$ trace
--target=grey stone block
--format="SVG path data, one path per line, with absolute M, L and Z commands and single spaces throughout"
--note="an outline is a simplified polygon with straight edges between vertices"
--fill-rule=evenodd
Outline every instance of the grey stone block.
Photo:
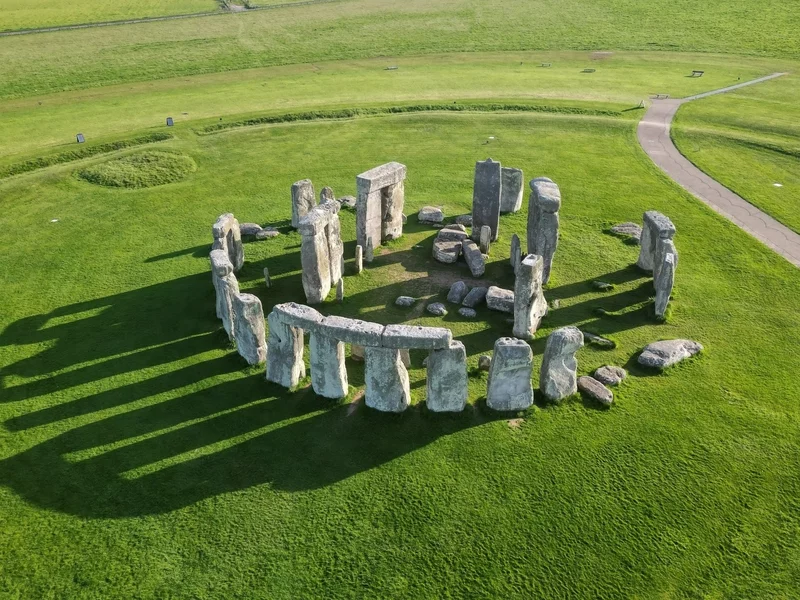
M 433 244 L 433 257 L 439 262 L 446 264 L 452 264 L 457 261 L 462 251 L 462 242 L 456 241 L 444 241 L 436 239 Z
M 474 241 L 467 239 L 462 244 L 462 250 L 466 262 L 471 272 L 474 277 L 481 277 L 485 271 L 485 259 L 478 246 Z
M 426 306 L 427 312 L 436 316 L 443 316 L 447 315 L 447 310 L 444 304 L 437 302 L 435 303 L 431 303 Z
M 212 227 L 212 235 L 213 239 L 212 250 L 220 249 L 226 252 L 233 267 L 234 272 L 238 272 L 242 267 L 244 262 L 244 253 L 239 223 L 231 212 L 220 215 Z
M 299 226 L 301 218 L 307 215 L 317 204 L 312 183 L 308 178 L 294 183 L 291 188 L 292 206 L 292 225 L 295 229 Z
M 452 332 L 446 328 L 417 326 L 411 325 L 388 325 L 383 329 L 382 347 L 401 349 L 423 349 L 432 350 L 448 347 L 452 339 Z
M 234 297 L 239 294 L 239 288 L 238 281 L 233 272 L 233 267 L 226 251 L 220 249 L 211 251 L 210 257 L 212 272 L 212 282 L 215 289 L 216 303 L 216 316 L 221 319 L 223 327 L 232 342 L 235 338 L 235 321 L 232 302 Z
M 297 327 L 310 332 L 316 330 L 324 319 L 323 315 L 313 308 L 297 303 L 292 302 L 275 305 L 272 310 L 282 322 L 293 327 Z
M 260 299 L 253 294 L 238 294 L 233 297 L 232 305 L 235 318 L 235 338 L 238 353 L 251 365 L 256 365 L 265 361 L 267 356 L 267 350 L 264 315 Z
M 487 395 L 487 406 L 495 410 L 508 411 L 523 410 L 531 406 L 533 402 L 533 390 L 531 381 L 532 369 L 532 351 L 529 345 L 522 340 L 511 338 L 500 338 L 496 342 L 489 372 Z
M 649 344 L 640 355 L 638 359 L 639 364 L 652 368 L 663 369 L 673 365 L 702 351 L 703 347 L 700 343 L 691 340 L 683 339 L 675 339 L 656 342 Z
M 621 367 L 610 365 L 606 365 L 597 369 L 593 375 L 596 380 L 605 385 L 615 386 L 622 382 L 627 376 L 626 370 Z
M 502 181 L 501 190 L 500 213 L 515 213 L 519 211 L 522 205 L 523 197 L 524 179 L 522 170 L 514 168 L 502 167 L 501 172 L 501 179 Z
M 514 296 L 514 321 L 513 332 L 514 336 L 524 339 L 533 339 L 543 317 L 547 314 L 548 308 L 546 300 L 543 293 L 541 280 L 543 269 L 543 259 L 539 256 L 530 254 L 521 261 L 516 273 Z
M 461 316 L 472 319 L 477 317 L 477 312 L 473 308 L 463 307 L 458 310 L 458 312 Z
M 318 330 L 312 333 L 310 339 L 310 360 L 312 387 L 316 394 L 327 398 L 336 399 L 345 397 L 348 392 L 348 381 L 345 363 L 345 352 L 344 343 Z
M 461 281 L 457 281 L 451 286 L 447 296 L 447 300 L 452 303 L 461 304 L 464 299 L 468 293 L 469 289 L 465 282 Z
M 561 196 L 559 187 L 549 179 L 539 178 L 531 181 L 530 186 L 532 191 L 529 204 L 527 240 L 528 244 L 528 253 L 541 256 L 543 260 L 542 283 L 545 284 L 549 281 L 553 257 L 556 251 L 558 243 L 559 221 L 558 211 L 561 204 Z
M 410 389 L 408 372 L 402 361 L 400 350 L 396 349 L 372 347 L 365 347 L 365 402 L 367 406 L 383 412 L 402 412 L 410 405 Z
M 485 224 L 481 229 L 479 233 L 479 246 L 480 252 L 484 255 L 488 255 L 490 247 L 492 236 L 491 228 Z
M 540 388 L 547 399 L 556 402 L 577 392 L 577 361 L 575 355 L 584 343 L 582 332 L 576 327 L 568 326 L 556 330 L 548 336 L 545 348 L 540 374 Z
M 441 208 L 432 206 L 424 206 L 418 213 L 418 221 L 421 223 L 441 223 L 444 218 L 444 214 Z
M 499 223 L 502 181 L 501 172 L 501 164 L 489 158 L 485 161 L 477 161 L 475 167 L 473 198 L 473 236 L 479 236 L 480 228 L 485 225 L 489 226 L 492 232 L 491 240 L 495 241 L 499 234 Z
M 382 338 L 384 326 L 379 324 L 365 321 L 338 316 L 326 316 L 320 325 L 320 330 L 324 331 L 329 336 L 347 343 L 368 347 L 380 347 L 382 342 Z
M 426 403 L 429 410 L 436 412 L 458 412 L 464 409 L 468 395 L 468 387 L 465 346 L 459 341 L 452 341 L 447 348 L 432 351 L 427 360 L 427 394 Z
M 678 254 L 672 239 L 659 239 L 656 245 L 656 254 L 654 264 L 655 310 L 656 317 L 663 318 L 665 315 L 673 288 L 675 279 L 675 274 L 678 262 Z
M 305 365 L 303 359 L 303 330 L 284 323 L 274 310 L 267 317 L 269 328 L 266 373 L 266 379 L 287 388 L 292 388 L 296 386 L 301 378 L 305 377 Z
M 478 286 L 471 289 L 464 298 L 462 302 L 462 305 L 469 308 L 474 308 L 476 307 L 485 301 L 488 291 L 487 287 Z
M 494 286 L 489 286 L 486 296 L 486 302 L 488 307 L 493 310 L 514 314 L 514 292 Z
M 584 394 L 602 404 L 605 406 L 611 406 L 613 402 L 613 392 L 607 388 L 599 381 L 589 376 L 582 376 L 577 381 L 577 386 Z
M 670 219 L 661 213 L 654 211 L 646 211 L 643 216 L 643 224 L 640 242 L 640 253 L 636 264 L 641 268 L 647 271 L 653 271 L 658 239 L 673 239 L 676 232 L 675 226 Z

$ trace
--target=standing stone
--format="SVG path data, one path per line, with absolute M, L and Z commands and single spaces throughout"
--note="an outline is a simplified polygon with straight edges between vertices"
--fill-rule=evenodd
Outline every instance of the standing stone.
M 303 359 L 303 330 L 286 324 L 281 319 L 279 315 L 274 310 L 267 317 L 269 327 L 266 375 L 267 380 L 278 384 L 286 388 L 292 388 L 296 386 L 301 378 L 305 377 L 305 365 Z
M 212 234 L 214 241 L 212 245 L 212 250 L 222 250 L 226 252 L 233 267 L 234 272 L 238 272 L 242 268 L 244 261 L 244 254 L 240 226 L 238 220 L 230 213 L 226 213 L 218 217 L 212 228 Z
M 577 327 L 568 326 L 556 330 L 548 336 L 545 348 L 540 374 L 540 389 L 549 400 L 556 402 L 577 392 L 577 362 L 575 356 L 576 352 L 582 347 L 584 342 L 582 333 Z
M 319 206 L 327 212 L 327 222 L 322 233 L 327 237 L 330 277 L 332 286 L 337 284 L 343 275 L 343 264 L 344 248 L 341 236 L 341 227 L 340 220 L 338 215 L 341 205 L 333 200 L 329 200 Z
M 466 355 L 464 344 L 459 341 L 452 341 L 447 349 L 433 350 L 428 357 L 427 366 L 427 394 L 426 403 L 429 410 L 436 412 L 458 412 L 464 409 L 468 394 Z
M 330 257 L 328 240 L 325 232 L 328 222 L 328 214 L 326 210 L 317 207 L 304 216 L 300 221 L 298 229 L 301 235 L 301 248 L 302 282 L 308 304 L 319 304 L 327 297 L 331 289 Z
M 365 347 L 365 401 L 367 406 L 383 412 L 402 412 L 410 405 L 410 388 L 408 372 L 403 364 L 399 349 L 375 347 Z
M 397 239 L 402 236 L 404 220 L 403 210 L 404 206 L 404 181 L 401 180 L 394 184 L 387 186 L 381 190 L 381 197 L 383 220 L 381 241 Z
M 372 238 L 368 238 L 366 247 L 365 252 L 364 260 L 370 264 L 374 259 L 374 247 Z
M 359 345 L 355 344 L 351 344 L 350 349 L 351 347 L 350 355 L 352 360 L 359 362 L 364 362 L 364 346 Z
M 402 218 L 404 202 L 404 181 L 406 177 L 406 166 L 396 162 L 390 162 L 360 174 L 356 178 L 357 189 L 356 214 L 357 243 L 366 249 L 370 239 L 375 249 L 384 239 L 394 239 L 402 235 Z M 367 257 L 367 263 L 372 261 Z
M 344 296 L 344 284 L 343 279 L 339 279 L 336 285 L 336 301 L 339 303 L 343 302 Z
M 531 382 L 532 370 L 532 350 L 526 342 L 517 338 L 500 338 L 495 342 L 493 356 L 489 370 L 487 396 L 487 406 L 495 410 L 506 411 L 524 410 L 533 404 L 533 390 Z
M 460 304 L 466 296 L 469 290 L 469 289 L 465 282 L 461 281 L 456 281 L 458 282 L 453 283 L 451 287 L 447 296 L 447 300 L 452 303 Z
M 491 241 L 497 240 L 499 233 L 499 222 L 502 180 L 501 173 L 501 164 L 489 158 L 485 161 L 477 161 L 475 167 L 472 214 L 473 218 L 473 238 L 477 241 L 481 229 L 485 224 L 491 228 Z
M 233 297 L 233 310 L 235 317 L 235 339 L 238 353 L 251 365 L 256 365 L 265 361 L 267 357 L 267 349 L 264 316 L 261 301 L 257 296 L 250 294 L 238 294 Z
M 325 185 L 320 192 L 319 199 L 319 203 L 322 204 L 328 201 L 336 201 L 334 193 L 331 187 Z
M 513 336 L 528 340 L 533 339 L 541 320 L 547 313 L 548 307 L 543 293 L 541 280 L 543 268 L 543 261 L 541 256 L 530 254 L 521 261 L 516 273 L 514 296 L 514 321 Z
M 519 211 L 522 205 L 523 199 L 523 195 L 524 179 L 522 170 L 514 168 L 502 167 L 501 172 L 501 190 L 500 213 L 515 213 Z
M 363 269 L 363 246 L 357 245 L 355 249 L 355 270 L 356 274 L 360 274 Z
M 485 225 L 481 227 L 479 234 L 479 248 L 481 253 L 488 256 L 491 240 L 491 230 L 489 226 Z
M 478 361 L 478 369 L 481 371 L 489 371 L 491 366 L 491 357 L 487 355 L 480 355 Z
M 522 255 L 521 246 L 520 240 L 517 234 L 513 234 L 511 238 L 510 255 L 510 263 L 515 273 L 522 259 Z
M 263 272 L 266 288 L 271 288 L 271 280 L 268 268 L 264 267 Z
M 536 178 L 529 183 L 532 191 L 530 198 L 529 206 L 527 240 L 529 254 L 535 254 L 541 256 L 543 260 L 542 283 L 545 284 L 549 281 L 553 257 L 558 244 L 559 220 L 558 212 L 561 202 L 560 188 L 555 183 L 546 178 Z
M 304 217 L 316 206 L 316 200 L 312 183 L 310 179 L 304 179 L 293 184 L 291 188 L 292 204 L 292 227 L 299 228 L 300 220 Z
M 678 254 L 672 239 L 659 239 L 657 244 L 656 261 L 654 266 L 655 304 L 655 313 L 658 318 L 664 318 L 674 284 L 675 275 L 678 259 Z
M 653 271 L 658 239 L 667 239 L 672 240 L 675 234 L 676 230 L 674 225 L 670 219 L 664 215 L 656 211 L 646 211 L 643 216 L 643 224 L 640 242 L 640 253 L 636 264 L 642 269 L 646 271 Z
M 238 280 L 235 276 L 233 267 L 225 250 L 220 249 L 211 251 L 210 256 L 212 271 L 212 279 L 216 293 L 216 314 L 222 321 L 223 327 L 232 342 L 235 337 L 235 321 L 232 302 L 234 297 L 239 294 Z
M 481 277 L 485 271 L 485 260 L 477 244 L 473 241 L 467 238 L 462 244 L 462 251 L 466 262 L 471 272 L 474 277 Z
M 326 334 L 323 326 L 310 333 L 310 360 L 312 388 L 316 394 L 327 398 L 336 399 L 345 397 L 348 392 L 348 381 L 345 363 L 345 350 L 344 343 Z

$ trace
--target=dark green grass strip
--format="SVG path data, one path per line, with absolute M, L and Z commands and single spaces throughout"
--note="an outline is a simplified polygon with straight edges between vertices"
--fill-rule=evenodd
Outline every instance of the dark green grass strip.
M 155 132 L 133 138 L 104 143 L 93 146 L 87 146 L 61 153 L 36 158 L 13 164 L 0 168 L 0 179 L 33 171 L 60 164 L 69 163 L 101 154 L 168 140 L 174 138 L 170 133 Z

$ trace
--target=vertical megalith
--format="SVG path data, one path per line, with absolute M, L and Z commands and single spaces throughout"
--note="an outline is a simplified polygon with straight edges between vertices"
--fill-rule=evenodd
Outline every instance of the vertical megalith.
M 326 186 L 321 189 L 319 196 L 319 203 L 322 204 L 328 201 L 335 201 L 336 199 L 333 191 L 331 187 Z
M 501 164 L 489 158 L 485 161 L 478 161 L 475 166 L 473 196 L 473 208 L 472 212 L 473 222 L 473 239 L 478 242 L 481 227 L 489 226 L 491 230 L 491 241 L 497 240 L 499 233 L 499 222 L 502 180 L 501 173 Z
M 234 269 L 226 251 L 222 249 L 211 250 L 210 257 L 213 283 L 216 293 L 216 314 L 222 320 L 223 326 L 230 340 L 234 341 L 235 327 L 235 322 L 233 308 L 233 297 L 239 293 L 238 281 L 234 273 Z
M 331 289 L 330 252 L 328 237 L 325 232 L 329 222 L 329 214 L 327 210 L 317 207 L 312 210 L 300 220 L 298 230 L 301 235 L 301 245 L 302 283 L 308 304 L 320 304 L 327 296 Z
M 226 252 L 233 267 L 234 272 L 238 272 L 242 268 L 244 260 L 244 254 L 239 221 L 230 213 L 225 213 L 218 218 L 212 227 L 212 232 L 213 240 L 212 250 L 222 250 Z
M 517 234 L 513 234 L 511 238 L 510 251 L 510 263 L 515 273 L 522 259 L 522 255 L 521 244 L 520 240 Z
M 305 377 L 305 365 L 303 359 L 303 330 L 285 323 L 274 309 L 268 316 L 269 329 L 266 374 L 266 379 L 287 388 L 292 388 L 296 386 L 301 378 Z
M 345 347 L 344 343 L 328 335 L 322 326 L 313 331 L 310 337 L 310 363 L 312 387 L 315 393 L 326 398 L 337 399 L 345 397 L 348 392 L 348 380 L 345 365 Z
M 661 213 L 654 211 L 646 211 L 643 216 L 643 223 L 642 232 L 640 240 L 640 253 L 636 264 L 645 271 L 653 271 L 655 262 L 658 239 L 667 239 L 672 240 L 676 232 L 675 226 L 670 219 Z
M 235 339 L 238 353 L 251 365 L 256 365 L 265 361 L 267 356 L 267 349 L 264 317 L 262 303 L 257 296 L 250 294 L 236 294 L 232 301 L 235 318 Z
M 339 282 L 343 274 L 342 269 L 344 249 L 341 237 L 341 226 L 339 216 L 339 212 L 341 205 L 333 200 L 327 200 L 318 207 L 327 213 L 327 222 L 324 228 L 324 234 L 327 238 L 330 276 L 331 285 L 334 286 Z
M 676 270 L 678 262 L 678 254 L 673 241 L 670 239 L 659 239 L 657 245 L 654 262 L 654 285 L 656 293 L 655 298 L 655 312 L 657 317 L 661 319 L 665 317 L 667 308 L 674 284 Z
M 531 406 L 533 402 L 533 390 L 531 381 L 533 356 L 531 348 L 525 341 L 507 337 L 496 340 L 488 377 L 487 406 L 495 410 L 508 411 L 523 410 Z
M 501 172 L 501 190 L 500 213 L 515 213 L 519 211 L 522 205 L 523 199 L 523 195 L 524 179 L 522 170 L 514 168 L 502 167 Z
M 486 225 L 481 227 L 479 234 L 479 249 L 482 254 L 487 255 L 489 254 L 489 250 L 492 238 L 492 235 L 490 227 Z
M 545 348 L 540 374 L 540 389 L 549 400 L 557 402 L 564 398 L 577 392 L 577 362 L 574 354 L 584 345 L 584 335 L 577 327 L 568 326 L 556 330 L 548 336 Z
M 401 181 L 383 188 L 381 192 L 381 201 L 383 218 L 382 225 L 382 233 L 381 237 L 382 241 L 397 239 L 402 236 L 403 230 L 404 186 L 404 181 Z
M 543 260 L 542 284 L 548 283 L 550 276 L 553 258 L 558 244 L 559 222 L 559 210 L 561 202 L 560 188 L 548 178 L 537 178 L 530 181 L 531 194 L 529 204 L 527 239 L 528 247 L 528 253 L 541 256 Z
M 360 244 L 355 247 L 355 255 L 354 259 L 355 273 L 360 274 L 363 269 L 363 248 Z
M 365 399 L 366 405 L 383 412 L 402 412 L 410 405 L 410 386 L 408 373 L 403 363 L 400 349 L 373 347 L 365 347 Z
M 542 319 L 547 313 L 547 305 L 542 288 L 543 259 L 540 255 L 529 254 L 520 263 L 516 270 L 514 297 L 514 318 L 513 333 L 516 337 L 528 340 L 533 338 Z
M 291 188 L 292 204 L 292 225 L 295 229 L 299 227 L 301 219 L 307 215 L 316 205 L 316 200 L 312 183 L 310 179 L 304 179 L 293 184 Z
M 402 235 L 404 196 L 404 181 L 406 177 L 406 166 L 396 162 L 390 162 L 360 174 L 356 178 L 357 191 L 356 208 L 356 232 L 357 244 L 366 250 L 371 241 L 373 249 L 379 246 L 384 239 L 395 239 Z M 368 250 L 366 258 L 367 263 L 372 261 Z
M 427 361 L 427 396 L 426 403 L 429 410 L 436 412 L 457 412 L 463 410 L 468 396 L 468 387 L 465 345 L 459 341 L 451 341 L 448 348 L 433 350 L 429 355 Z

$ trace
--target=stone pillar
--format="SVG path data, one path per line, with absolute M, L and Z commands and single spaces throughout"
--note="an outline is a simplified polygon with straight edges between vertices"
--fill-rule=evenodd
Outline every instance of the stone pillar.
M 266 372 L 266 379 L 287 388 L 296 387 L 299 382 L 305 375 L 305 365 L 303 359 L 303 330 L 286 324 L 274 310 L 268 316 L 269 333 Z
M 522 259 L 522 255 L 521 246 L 520 240 L 517 234 L 513 234 L 511 238 L 510 253 L 510 263 L 514 272 L 516 273 L 516 271 Z
M 577 392 L 577 362 L 574 354 L 584 345 L 584 335 L 577 327 L 568 326 L 556 330 L 548 336 L 545 348 L 540 374 L 540 389 L 549 400 L 556 402 Z
M 427 361 L 427 394 L 426 403 L 429 410 L 436 412 L 458 412 L 463 410 L 467 401 L 468 389 L 466 354 L 464 344 L 459 341 L 452 341 L 447 349 L 432 350 Z
M 225 213 L 219 217 L 212 227 L 212 235 L 214 239 L 212 246 L 212 250 L 224 250 L 228 256 L 230 261 L 233 266 L 234 272 L 238 272 L 243 266 L 244 258 L 243 245 L 241 239 L 241 233 L 239 223 L 231 213 Z
M 672 240 L 676 232 L 675 226 L 670 219 L 661 213 L 654 211 L 646 211 L 643 216 L 643 222 L 642 233 L 640 241 L 640 253 L 636 264 L 642 269 L 646 271 L 653 271 L 655 262 L 655 256 L 658 239 L 667 239 Z
M 381 194 L 382 213 L 383 217 L 382 226 L 382 241 L 396 239 L 402 236 L 403 230 L 404 186 L 404 182 L 400 181 L 382 189 Z
M 355 270 L 356 274 L 360 274 L 363 269 L 363 246 L 357 245 L 355 249 L 355 258 L 354 262 L 355 264 Z
M 501 192 L 500 213 L 515 213 L 519 211 L 521 207 L 523 199 L 523 193 L 524 179 L 522 170 L 514 168 L 501 167 Z
M 301 246 L 302 282 L 306 297 L 309 304 L 319 304 L 327 297 L 331 289 L 331 282 L 329 244 L 326 230 L 328 223 L 328 211 L 317 207 L 301 219 L 298 229 L 302 237 Z
M 295 229 L 299 227 L 301 219 L 305 216 L 317 205 L 312 182 L 308 179 L 304 179 L 293 184 L 291 188 L 292 204 L 292 225 Z
M 655 298 L 655 313 L 658 318 L 662 319 L 664 318 L 674 284 L 675 274 L 678 262 L 678 254 L 673 241 L 670 239 L 658 239 L 654 268 L 654 284 L 656 293 Z
M 531 194 L 529 204 L 527 239 L 528 247 L 528 253 L 542 256 L 543 262 L 542 283 L 546 284 L 549 280 L 553 258 L 558 244 L 559 218 L 558 212 L 561 203 L 560 188 L 548 178 L 537 178 L 530 181 Z
M 331 286 L 335 286 L 341 279 L 343 274 L 342 272 L 343 256 L 344 249 L 341 237 L 341 226 L 339 216 L 340 204 L 333 200 L 329 200 L 320 205 L 320 208 L 326 211 L 328 219 L 324 232 L 327 238 L 328 248 L 330 280 Z
M 325 185 L 320 192 L 319 197 L 319 203 L 322 204 L 328 201 L 335 201 L 336 199 L 333 191 L 331 187 Z
M 236 294 L 233 298 L 233 310 L 235 317 L 235 339 L 238 353 L 251 365 L 256 365 L 265 361 L 267 356 L 267 350 L 263 309 L 260 299 L 256 296 L 251 294 Z
M 225 250 L 217 249 L 210 253 L 213 283 L 216 291 L 216 314 L 222 320 L 223 326 L 230 340 L 233 341 L 235 336 L 235 322 L 232 302 L 234 297 L 239 293 L 238 281 L 235 276 L 233 267 Z
M 345 350 L 344 343 L 325 334 L 324 326 L 312 332 L 310 339 L 310 357 L 312 386 L 316 394 L 327 398 L 336 399 L 345 397 L 348 392 L 348 380 L 345 365 Z
M 492 232 L 491 241 L 497 240 L 499 233 L 499 222 L 502 180 L 501 173 L 501 164 L 489 158 L 485 161 L 478 161 L 475 166 L 472 215 L 473 219 L 473 239 L 478 242 L 481 227 L 485 225 L 489 226 Z
M 489 255 L 489 250 L 492 238 L 491 228 L 485 225 L 481 227 L 479 235 L 479 248 L 481 253 L 485 255 Z
M 513 333 L 515 337 L 528 340 L 533 339 L 541 320 L 547 313 L 547 304 L 543 293 L 541 280 L 543 268 L 543 258 L 537 255 L 529 254 L 520 263 L 516 271 L 514 298 L 514 320 Z
M 524 410 L 533 404 L 533 390 L 531 381 L 532 371 L 532 351 L 530 347 L 525 341 L 508 337 L 500 338 L 495 342 L 493 355 L 489 372 L 487 394 L 487 406 L 495 410 L 506 411 Z
M 402 412 L 410 405 L 410 388 L 408 372 L 403 364 L 399 349 L 375 347 L 365 347 L 365 381 L 366 385 L 365 396 L 366 405 L 377 410 L 385 412 Z
M 404 201 L 404 181 L 406 177 L 406 166 L 396 162 L 390 162 L 357 175 L 356 226 L 357 244 L 367 250 L 370 240 L 373 249 L 377 248 L 385 238 L 393 239 L 402 235 L 402 213 Z M 371 262 L 370 252 L 367 252 L 366 261 Z

